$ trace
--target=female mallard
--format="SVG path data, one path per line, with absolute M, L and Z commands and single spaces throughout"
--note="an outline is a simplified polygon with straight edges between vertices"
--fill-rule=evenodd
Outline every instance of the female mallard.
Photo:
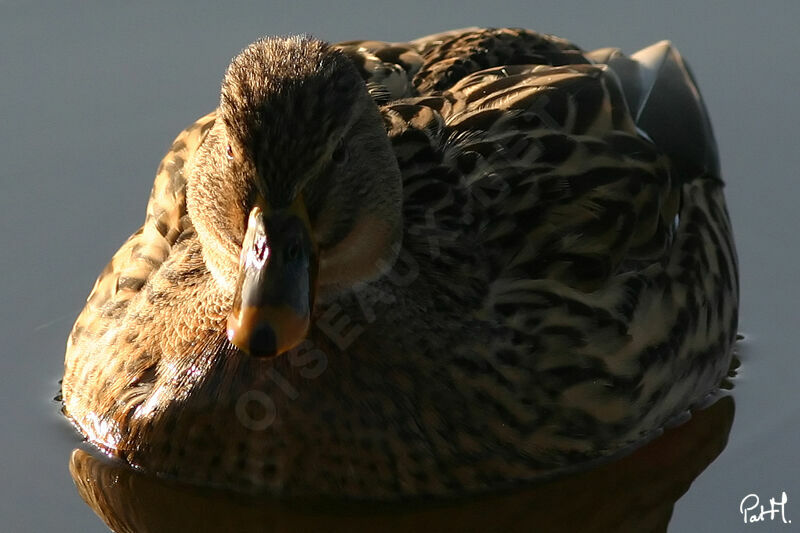
M 602 458 L 646 440 L 713 391 L 727 371 L 736 330 L 738 297 L 736 260 L 711 128 L 700 96 L 682 57 L 666 42 L 626 57 L 614 48 L 587 53 L 561 39 L 524 30 L 470 29 L 432 36 L 408 43 L 353 42 L 332 46 L 308 37 L 260 39 L 235 58 L 223 77 L 220 107 L 181 133 L 158 169 L 144 225 L 123 245 L 100 276 L 68 340 L 63 388 L 65 411 L 92 443 L 146 470 L 190 481 L 293 495 L 385 499 L 423 495 L 457 495 L 514 484 L 585 461 Z

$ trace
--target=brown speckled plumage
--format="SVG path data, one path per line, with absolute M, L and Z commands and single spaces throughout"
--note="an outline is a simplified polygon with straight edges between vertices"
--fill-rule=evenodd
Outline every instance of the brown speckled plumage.
M 332 47 L 304 38 L 261 40 L 234 60 L 223 85 L 222 107 L 181 132 L 159 168 L 143 226 L 119 250 L 99 278 L 68 341 L 63 391 L 66 412 L 92 442 L 148 471 L 195 482 L 295 495 L 388 499 L 424 495 L 458 495 L 512 485 L 582 462 L 605 457 L 647 438 L 713 391 L 727 370 L 736 331 L 738 296 L 736 259 L 711 130 L 701 101 L 679 55 L 666 44 L 659 45 L 654 77 L 630 75 L 633 62 L 612 48 L 588 53 L 561 39 L 528 31 L 470 29 L 432 36 L 409 43 L 351 42 Z M 337 258 L 321 276 L 322 288 L 309 338 L 292 352 L 267 360 L 246 356 L 226 340 L 224 323 L 234 296 L 231 287 L 247 209 L 256 188 L 282 204 L 303 193 L 321 251 Z M 662 88 L 659 75 L 682 80 L 684 90 Z M 641 98 L 648 84 L 660 95 L 674 98 Z M 225 143 L 233 143 L 234 162 L 225 163 Z M 350 154 L 344 162 L 334 154 L 343 143 Z M 342 242 L 359 253 L 342 254 Z

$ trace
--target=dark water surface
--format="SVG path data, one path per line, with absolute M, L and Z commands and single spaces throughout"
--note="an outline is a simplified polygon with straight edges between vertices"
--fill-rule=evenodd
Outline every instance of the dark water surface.
M 0 0 L 0 273 L 1 318 L 0 397 L 3 412 L 0 439 L 0 531 L 107 531 L 106 527 L 82 498 L 95 503 L 110 523 L 172 527 L 200 517 L 208 530 L 238 529 L 248 519 L 291 529 L 337 529 L 356 531 L 370 525 L 404 530 L 434 523 L 438 529 L 577 528 L 584 517 L 599 531 L 621 524 L 635 531 L 670 520 L 669 531 L 791 531 L 800 523 L 800 408 L 797 391 L 800 375 L 795 336 L 800 327 L 798 270 L 800 266 L 800 166 L 797 50 L 800 46 L 800 2 L 675 2 L 658 7 L 632 6 L 632 2 L 606 1 L 589 8 L 578 2 L 449 2 L 352 3 L 340 8 L 260 2 L 174 2 L 169 6 Z M 732 395 L 636 454 L 612 466 L 518 494 L 463 505 L 405 510 L 371 509 L 367 520 L 346 509 L 315 511 L 212 497 L 201 491 L 166 487 L 74 450 L 80 440 L 57 413 L 56 395 L 66 336 L 98 272 L 125 238 L 141 224 L 155 169 L 172 138 L 188 123 L 215 107 L 222 73 L 232 55 L 261 35 L 307 32 L 332 41 L 362 38 L 405 40 L 442 30 L 472 25 L 523 26 L 567 37 L 587 49 L 613 45 L 630 52 L 669 37 L 690 62 L 702 90 L 716 130 L 741 264 L 741 329 L 748 337 L 740 347 L 742 362 Z M 766 502 L 786 491 L 785 516 L 795 524 L 776 522 L 744 525 L 739 502 L 751 492 Z

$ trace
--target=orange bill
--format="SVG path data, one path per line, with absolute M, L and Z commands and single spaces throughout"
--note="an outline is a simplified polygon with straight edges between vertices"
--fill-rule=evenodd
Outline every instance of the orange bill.
M 298 197 L 288 208 L 272 210 L 260 199 L 250 213 L 241 254 L 239 274 L 233 308 L 228 319 L 227 332 L 229 340 L 240 349 L 253 356 L 270 357 L 287 352 L 304 340 L 309 330 L 317 280 L 318 258 L 311 236 L 310 224 L 302 197 Z

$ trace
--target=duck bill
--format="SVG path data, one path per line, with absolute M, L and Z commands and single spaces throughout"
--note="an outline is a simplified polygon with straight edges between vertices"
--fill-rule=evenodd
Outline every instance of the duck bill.
M 298 197 L 289 208 L 271 211 L 264 201 L 260 200 L 250 214 L 243 244 L 234 303 L 227 325 L 228 339 L 241 350 L 253 356 L 272 357 L 290 350 L 304 340 L 309 330 L 317 280 L 318 258 L 311 236 L 309 219 L 302 197 Z

